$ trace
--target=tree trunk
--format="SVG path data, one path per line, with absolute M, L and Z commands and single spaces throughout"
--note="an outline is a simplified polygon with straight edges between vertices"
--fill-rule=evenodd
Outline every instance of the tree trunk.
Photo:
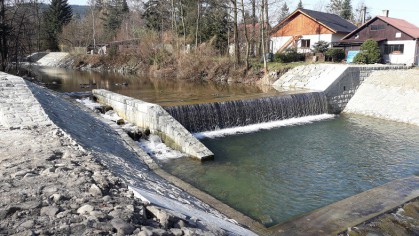
M 6 70 L 7 62 L 8 49 L 7 46 L 7 30 L 8 32 L 6 21 L 6 13 L 4 1 L 6 0 L 0 0 L 0 8 L 1 6 L 0 13 L 0 31 L 2 32 L 0 40 L 0 46 L 1 62 L 0 69 L 1 71 L 5 71 Z
M 237 4 L 237 0 L 231 0 L 231 1 L 233 5 L 233 9 L 234 17 L 233 21 L 234 33 L 235 54 L 236 61 L 236 65 L 238 65 L 241 63 L 240 58 L 240 50 L 238 28 L 238 13 Z
M 249 69 L 249 54 L 250 44 L 248 34 L 246 23 L 246 20 L 244 6 L 244 2 L 245 1 L 241 0 L 242 14 L 243 21 L 244 25 L 244 32 L 246 43 L 246 56 L 245 63 L 246 69 Z
M 261 10 L 260 12 L 261 16 L 261 20 L 260 22 L 262 23 L 261 30 L 261 38 L 262 54 L 264 65 L 264 70 L 265 76 L 268 72 L 267 63 L 266 57 L 265 46 L 265 28 L 264 24 L 265 20 L 264 18 L 265 14 L 264 13 L 265 5 L 265 1 L 263 0 L 261 0 Z
M 186 45 L 186 29 L 184 16 L 183 5 L 182 0 L 180 0 L 180 5 L 181 17 L 183 32 L 183 41 L 184 41 L 183 43 L 185 47 Z
M 255 38 L 256 32 L 256 0 L 251 0 L 252 8 L 252 29 L 251 44 L 251 53 L 253 57 L 256 56 L 256 42 Z
M 195 43 L 195 47 L 197 51 L 198 48 L 198 37 L 199 29 L 200 13 L 200 0 L 198 0 L 197 3 L 197 17 L 196 28 Z
M 270 52 L 270 38 L 269 36 L 270 32 L 269 17 L 269 13 L 268 0 L 263 0 L 265 1 L 264 3 L 265 17 L 265 21 L 263 22 L 265 29 L 265 38 L 264 36 L 265 42 L 265 52 L 268 53 Z M 265 24 L 266 21 L 266 26 Z

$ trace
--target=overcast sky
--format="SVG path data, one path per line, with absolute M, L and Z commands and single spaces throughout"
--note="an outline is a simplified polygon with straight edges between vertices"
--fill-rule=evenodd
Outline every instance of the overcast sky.
M 414 24 L 419 27 L 419 0 L 352 0 L 352 5 L 355 10 L 361 5 L 360 3 L 364 2 L 367 7 L 367 12 L 373 17 L 377 15 L 382 15 L 382 10 L 389 10 L 389 16 L 391 17 L 403 19 L 409 22 Z M 331 0 L 302 0 L 304 8 L 315 10 L 321 10 L 325 8 L 330 1 Z M 291 12 L 295 9 L 297 5 L 299 0 L 285 0 Z M 87 0 L 69 0 L 69 4 L 83 5 L 87 5 Z M 279 0 L 269 0 L 269 2 L 276 2 Z M 283 3 L 279 3 L 277 8 L 281 7 Z

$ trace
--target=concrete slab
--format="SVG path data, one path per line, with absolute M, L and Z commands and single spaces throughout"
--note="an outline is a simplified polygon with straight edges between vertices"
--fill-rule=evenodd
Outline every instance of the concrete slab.
M 296 236 L 311 235 L 335 235 L 345 230 L 349 227 L 353 227 L 381 214 L 398 207 L 404 203 L 419 197 L 419 176 L 411 176 L 406 178 L 393 181 L 384 185 L 356 195 L 314 211 L 308 214 L 280 225 L 269 228 L 273 235 L 292 235 Z

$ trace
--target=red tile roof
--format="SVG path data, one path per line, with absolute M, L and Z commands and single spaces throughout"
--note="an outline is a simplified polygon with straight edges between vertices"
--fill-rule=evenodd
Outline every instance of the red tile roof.
M 391 18 L 392 17 L 376 16 L 380 19 L 397 28 L 407 34 L 415 38 L 419 38 L 419 27 L 416 26 L 406 21 L 401 19 Z

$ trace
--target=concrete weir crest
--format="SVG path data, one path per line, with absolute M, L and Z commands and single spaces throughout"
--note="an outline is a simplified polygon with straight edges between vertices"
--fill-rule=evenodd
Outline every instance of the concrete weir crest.
M 98 102 L 111 106 L 117 114 L 132 123 L 142 128 L 149 128 L 151 133 L 159 135 L 165 142 L 169 146 L 200 160 L 213 159 L 214 154 L 197 139 L 177 121 L 159 105 L 142 101 L 140 100 L 125 96 L 102 89 L 93 89 L 93 95 L 97 98 Z

